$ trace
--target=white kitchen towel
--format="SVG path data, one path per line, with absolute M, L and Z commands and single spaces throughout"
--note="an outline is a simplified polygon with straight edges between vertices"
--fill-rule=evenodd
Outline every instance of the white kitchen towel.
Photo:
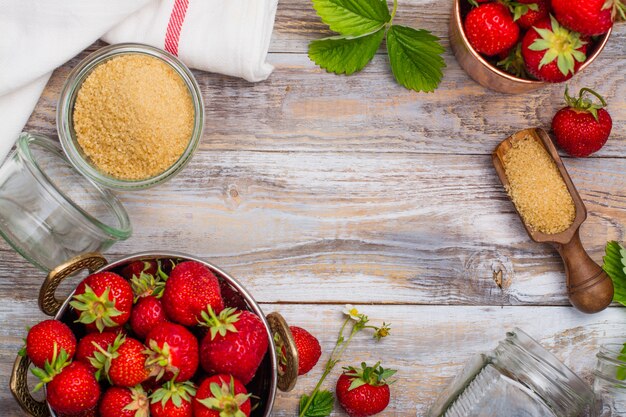
M 111 43 L 128 42 L 146 43 L 166 50 L 178 56 L 190 67 L 240 77 L 252 82 L 266 80 L 273 68 L 266 61 L 278 0 L 0 0 L 0 162 L 4 159 L 31 113 L 53 70 L 73 57 L 99 38 Z

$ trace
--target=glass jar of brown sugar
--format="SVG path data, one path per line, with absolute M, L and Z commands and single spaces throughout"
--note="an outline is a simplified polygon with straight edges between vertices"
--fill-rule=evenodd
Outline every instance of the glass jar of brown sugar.
M 162 183 L 172 178 L 188 163 L 199 144 L 204 124 L 204 107 L 200 89 L 192 73 L 180 60 L 163 50 L 142 44 L 116 44 L 99 49 L 80 62 L 70 74 L 62 90 L 57 110 L 57 127 L 61 144 L 70 161 L 81 174 L 106 187 L 116 189 L 143 189 Z

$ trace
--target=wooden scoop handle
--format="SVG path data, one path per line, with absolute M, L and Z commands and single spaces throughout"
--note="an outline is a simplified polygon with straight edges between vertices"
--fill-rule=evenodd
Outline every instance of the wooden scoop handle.
M 557 244 L 555 245 L 564 262 L 567 279 L 567 285 L 568 295 L 573 306 L 582 312 L 590 314 L 604 310 L 612 301 L 614 292 L 612 281 L 599 265 L 592 260 L 583 247 L 577 230 L 569 243 L 565 244 Z

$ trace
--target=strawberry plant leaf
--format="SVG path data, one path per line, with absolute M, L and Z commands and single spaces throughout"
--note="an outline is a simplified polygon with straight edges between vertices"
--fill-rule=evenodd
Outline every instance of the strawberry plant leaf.
M 391 17 L 388 6 L 385 0 L 313 0 L 313 6 L 324 23 L 328 25 L 330 29 L 344 36 L 359 36 L 374 32 L 381 28 L 384 24 L 390 21 Z
M 321 67 L 330 72 L 349 75 L 364 68 L 374 56 L 385 34 L 384 28 L 380 28 L 375 32 L 365 35 L 357 37 L 333 37 L 312 41 L 309 46 L 309 50 L 308 54 L 311 60 Z
M 606 273 L 612 279 L 614 288 L 614 301 L 626 306 L 626 248 L 614 240 L 607 243 L 605 250 L 606 254 L 603 259 L 604 263 L 603 268 Z
M 389 58 L 393 74 L 397 81 L 406 88 L 417 91 L 432 92 L 437 88 L 443 76 L 442 69 L 446 66 L 442 56 L 444 49 L 439 42 L 439 38 L 424 30 L 416 30 L 407 26 L 392 25 L 387 32 L 387 46 Z
M 332 412 L 334 404 L 334 396 L 328 391 L 326 390 L 316 391 L 310 405 L 304 414 L 301 412 L 309 400 L 309 396 L 305 395 L 302 395 L 299 405 L 300 415 L 303 417 L 328 417 Z

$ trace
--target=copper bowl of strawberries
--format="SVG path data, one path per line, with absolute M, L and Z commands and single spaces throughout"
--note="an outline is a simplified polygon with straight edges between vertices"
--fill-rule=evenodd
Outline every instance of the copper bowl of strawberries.
M 614 0 L 614 7 L 603 8 L 603 2 L 597 2 L 597 10 L 588 10 L 584 13 L 578 13 L 580 0 L 455 0 L 449 30 L 451 47 L 461 67 L 478 83 L 493 90 L 506 93 L 522 93 L 535 90 L 552 83 L 563 82 L 585 69 L 599 56 L 609 39 L 615 17 L 620 14 L 620 0 Z
M 277 389 L 288 391 L 294 388 L 298 373 L 298 352 L 290 329 L 278 312 L 265 316 L 258 304 L 240 283 L 218 267 L 207 262 L 180 253 L 143 253 L 127 257 L 110 264 L 101 255 L 93 253 L 79 256 L 51 271 L 42 285 L 39 296 L 39 308 L 54 319 L 44 321 L 29 329 L 25 347 L 16 360 L 10 382 L 11 391 L 21 407 L 31 416 L 132 417 L 162 416 L 201 417 L 270 417 Z M 88 269 L 89 275 L 81 281 L 67 299 L 59 301 L 54 294 L 62 280 Z M 36 401 L 29 391 L 27 376 L 29 368 L 41 381 L 46 401 Z

